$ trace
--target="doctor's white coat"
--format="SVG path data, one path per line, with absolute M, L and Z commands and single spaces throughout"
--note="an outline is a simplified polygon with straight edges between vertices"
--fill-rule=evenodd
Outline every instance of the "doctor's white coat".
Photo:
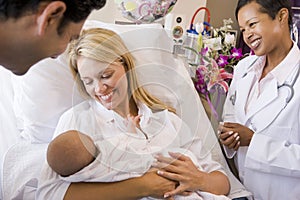
M 251 141 L 249 147 L 240 147 L 237 152 L 225 148 L 225 152 L 229 158 L 235 155 L 235 162 L 239 171 L 239 175 L 246 188 L 252 192 L 255 200 L 295 200 L 300 199 L 300 79 L 296 75 L 300 66 L 300 51 L 295 43 L 293 47 L 285 59 L 278 65 L 286 67 L 289 74 L 287 79 L 284 83 L 290 84 L 295 80 L 293 88 L 294 92 L 287 86 L 278 87 L 283 84 L 273 79 L 267 86 L 265 90 L 261 92 L 260 96 L 255 104 L 247 114 L 244 110 L 254 77 L 254 72 L 250 70 L 262 57 L 250 56 L 244 59 L 236 66 L 232 83 L 229 90 L 227 98 L 224 105 L 223 118 L 224 121 L 239 123 L 248 127 L 255 132 Z M 289 103 L 285 102 L 290 99 Z

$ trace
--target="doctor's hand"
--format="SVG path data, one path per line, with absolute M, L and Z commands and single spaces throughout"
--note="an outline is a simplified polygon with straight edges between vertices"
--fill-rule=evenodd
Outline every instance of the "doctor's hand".
M 220 123 L 218 128 L 219 138 L 221 143 L 229 148 L 236 150 L 240 147 L 238 146 L 249 146 L 251 140 L 254 133 L 252 130 L 247 127 L 237 123 L 225 122 L 224 123 Z

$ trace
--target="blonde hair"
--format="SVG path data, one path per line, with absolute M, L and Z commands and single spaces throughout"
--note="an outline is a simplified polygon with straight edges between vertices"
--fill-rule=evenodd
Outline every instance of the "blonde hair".
M 149 94 L 144 88 L 139 86 L 135 70 L 135 64 L 134 59 L 122 40 L 119 35 L 114 32 L 113 31 L 101 28 L 94 28 L 92 29 L 84 30 L 78 39 L 70 43 L 68 47 L 69 59 L 69 64 L 74 78 L 81 92 L 86 96 L 90 97 L 87 92 L 78 72 L 78 68 L 77 63 L 79 57 L 82 56 L 101 62 L 110 63 L 117 61 L 121 61 L 124 67 L 129 85 L 129 96 L 132 95 L 135 105 L 137 101 L 140 101 L 146 105 L 154 111 L 157 111 L 167 109 L 170 111 L 175 113 L 177 111 L 175 109 L 167 105 L 161 101 L 157 98 Z

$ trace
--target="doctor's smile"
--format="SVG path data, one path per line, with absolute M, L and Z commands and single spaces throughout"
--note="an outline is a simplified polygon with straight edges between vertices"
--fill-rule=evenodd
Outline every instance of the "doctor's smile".
M 260 46 L 261 40 L 259 39 L 257 39 L 252 42 L 250 42 L 250 46 L 252 50 L 256 50 L 254 49 L 258 48 L 259 44 Z

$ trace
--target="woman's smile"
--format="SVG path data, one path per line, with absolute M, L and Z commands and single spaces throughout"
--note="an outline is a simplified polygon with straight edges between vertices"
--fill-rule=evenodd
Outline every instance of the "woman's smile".
M 104 101 L 111 101 L 112 97 L 114 92 L 112 90 L 111 92 L 105 95 L 98 95 L 99 98 Z

